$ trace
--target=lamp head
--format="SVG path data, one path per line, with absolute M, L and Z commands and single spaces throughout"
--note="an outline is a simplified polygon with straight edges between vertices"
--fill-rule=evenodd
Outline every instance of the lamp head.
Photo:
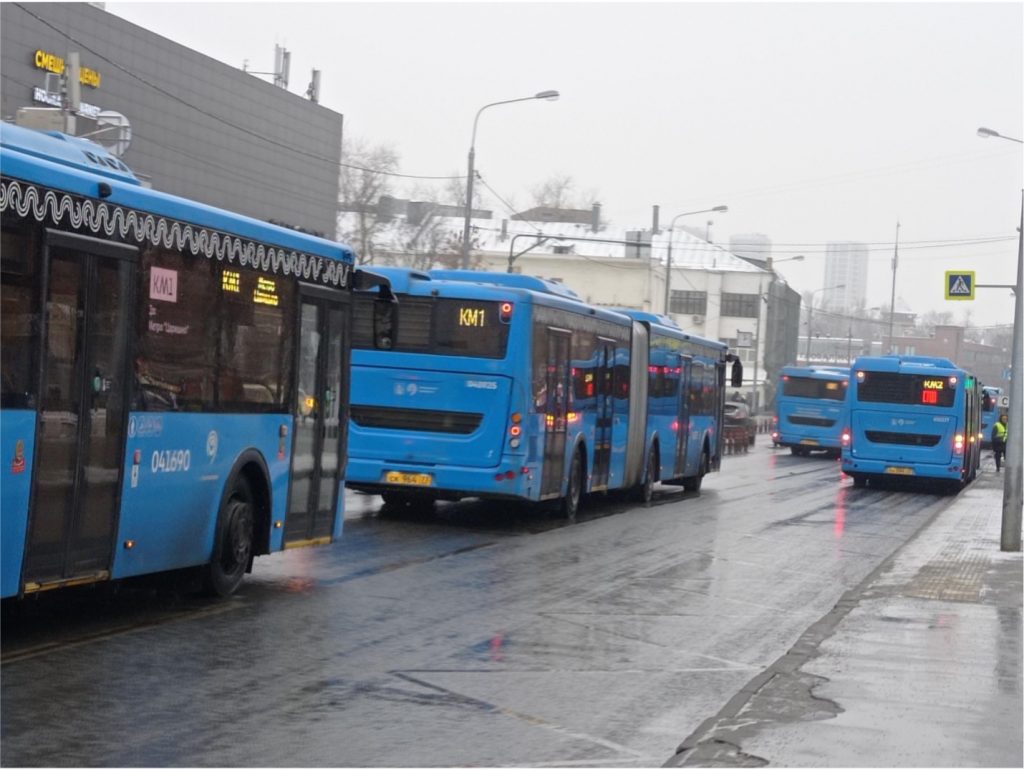
M 557 90 L 546 90 L 537 93 L 534 98 L 548 100 L 553 101 L 558 99 L 560 95 Z
M 714 212 L 724 213 L 728 212 L 728 206 L 724 205 L 718 205 L 710 210 Z
M 984 138 L 994 137 L 998 137 L 1001 135 L 999 133 L 991 129 L 984 127 L 979 127 L 977 130 L 977 136 Z

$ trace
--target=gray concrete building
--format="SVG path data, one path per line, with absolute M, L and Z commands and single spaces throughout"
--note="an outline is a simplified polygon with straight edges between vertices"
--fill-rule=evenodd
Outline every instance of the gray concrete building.
M 125 137 L 123 131 L 112 129 L 111 123 L 126 122 L 130 127 L 130 141 L 123 147 L 122 160 L 154 188 L 262 219 L 334 238 L 338 195 L 343 116 L 306 98 L 178 44 L 87 3 L 0 3 L 0 118 L 14 123 L 21 109 L 60 106 L 60 76 L 72 51 L 78 53 L 82 69 L 81 102 L 76 133 L 82 135 L 104 129 L 93 136 L 107 145 Z

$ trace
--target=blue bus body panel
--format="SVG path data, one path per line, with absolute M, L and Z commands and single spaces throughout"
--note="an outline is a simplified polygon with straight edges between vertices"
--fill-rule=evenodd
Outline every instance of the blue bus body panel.
M 500 460 L 508 427 L 511 379 L 503 376 L 410 368 L 406 369 L 361 366 L 353 364 L 351 383 L 351 401 L 352 405 L 371 404 L 375 407 L 420 410 L 436 415 L 434 429 L 393 428 L 377 429 L 360 425 L 357 419 L 352 418 L 349 439 L 351 456 L 384 462 L 416 463 L 418 458 L 429 458 L 430 464 L 494 468 Z M 445 421 L 453 422 L 457 414 L 476 424 L 474 429 L 442 426 Z M 350 468 L 349 481 L 375 481 L 379 479 L 358 479 Z
M 145 212 L 179 219 L 194 225 L 211 228 L 266 243 L 277 244 L 324 257 L 350 266 L 354 265 L 354 255 L 349 247 L 311 235 L 294 231 L 252 218 L 141 186 L 126 175 L 124 179 L 109 177 L 102 180 L 111 188 L 111 194 L 96 203 L 117 204 Z M 0 139 L 3 143 L 3 175 L 35 183 L 93 199 L 98 199 L 97 173 L 47 160 L 23 148 L 22 134 L 35 134 L 61 145 L 60 140 L 20 127 L 4 123 L 0 129 Z
M 4 598 L 15 595 L 19 592 L 21 571 L 27 532 L 27 524 L 35 444 L 36 412 L 27 410 L 4 410 L 0 419 L 0 488 L 0 533 L 0 558 L 2 562 L 2 574 L 0 578 L 0 595 Z
M 255 449 L 265 461 L 271 482 L 272 520 L 283 520 L 286 509 L 290 448 L 286 441 L 284 457 L 280 452 L 279 426 L 285 425 L 292 436 L 293 418 L 289 415 L 219 415 L 170 412 L 133 412 L 129 416 L 121 510 L 112 574 L 113 579 L 207 563 L 211 557 L 218 511 L 224 489 L 235 461 L 244 450 Z M 282 548 L 283 528 L 271 528 L 271 552 Z M 135 543 L 129 550 L 124 545 L 127 540 Z
M 842 449 L 842 467 L 847 473 L 927 477 L 963 481 L 967 472 L 965 454 L 959 454 L 954 450 L 956 436 L 965 432 L 963 390 L 970 375 L 947 359 L 913 356 L 861 357 L 854 362 L 848 401 L 851 443 Z M 903 375 L 933 376 L 942 379 L 957 377 L 963 385 L 957 394 L 954 404 L 948 407 L 925 406 L 913 403 L 895 403 L 858 401 L 857 371 L 866 372 L 868 377 L 873 373 L 895 373 Z M 964 453 L 971 444 L 967 436 Z
M 960 478 L 962 459 L 953 456 L 954 435 L 963 428 L 956 416 L 948 413 L 937 415 L 929 408 L 911 406 L 886 410 L 854 410 L 852 417 L 852 451 L 844 454 L 844 465 L 847 453 L 855 463 L 859 472 L 884 474 L 891 467 L 915 467 L 915 475 L 949 478 Z M 868 438 L 868 433 L 887 433 L 895 430 L 938 437 L 932 447 L 877 443 Z
M 984 386 L 982 391 L 992 399 L 991 409 L 986 410 L 983 405 L 981 414 L 982 416 L 981 441 L 983 447 L 987 448 L 991 446 L 991 437 L 992 427 L 1000 413 L 1000 408 L 998 405 L 998 399 L 1002 393 L 1002 389 L 994 386 Z
M 833 449 L 840 450 L 842 432 L 848 425 L 848 399 L 836 400 L 786 395 L 784 381 L 777 397 L 776 418 L 776 434 L 772 440 L 780 446 Z M 786 366 L 781 371 L 781 377 L 797 377 L 829 382 L 849 381 L 849 369 L 841 367 L 808 367 Z

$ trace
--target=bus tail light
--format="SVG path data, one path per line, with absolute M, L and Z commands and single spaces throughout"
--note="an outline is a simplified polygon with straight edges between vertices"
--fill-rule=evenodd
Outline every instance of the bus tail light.
M 518 412 L 514 412 L 510 417 L 511 424 L 509 428 L 509 446 L 514 449 L 518 448 L 521 442 L 522 428 L 521 424 L 522 420 L 522 415 Z
M 956 434 L 954 438 L 954 453 L 957 455 L 962 455 L 964 450 L 964 434 Z
M 852 448 L 852 432 L 850 428 L 844 428 L 841 434 L 841 444 L 843 448 Z
M 512 302 L 501 302 L 499 309 L 499 318 L 501 322 L 507 324 L 511 322 L 514 306 Z

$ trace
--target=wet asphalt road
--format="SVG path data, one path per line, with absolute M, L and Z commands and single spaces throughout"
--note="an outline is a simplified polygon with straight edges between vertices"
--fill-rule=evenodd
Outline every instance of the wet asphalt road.
M 784 652 L 850 590 L 950 502 L 950 498 L 900 490 L 858 489 L 842 479 L 837 462 L 818 457 L 800 458 L 766 447 L 763 435 L 751 454 L 725 457 L 722 472 L 709 476 L 700 495 L 661 486 L 647 508 L 620 498 L 592 500 L 574 525 L 564 526 L 553 514 L 473 501 L 442 505 L 433 518 L 382 512 L 379 498 L 349 495 L 345 537 L 335 545 L 262 557 L 236 597 L 221 602 L 194 597 L 163 580 L 64 592 L 4 607 L 0 762 L 8 766 L 661 766 L 682 740 Z

